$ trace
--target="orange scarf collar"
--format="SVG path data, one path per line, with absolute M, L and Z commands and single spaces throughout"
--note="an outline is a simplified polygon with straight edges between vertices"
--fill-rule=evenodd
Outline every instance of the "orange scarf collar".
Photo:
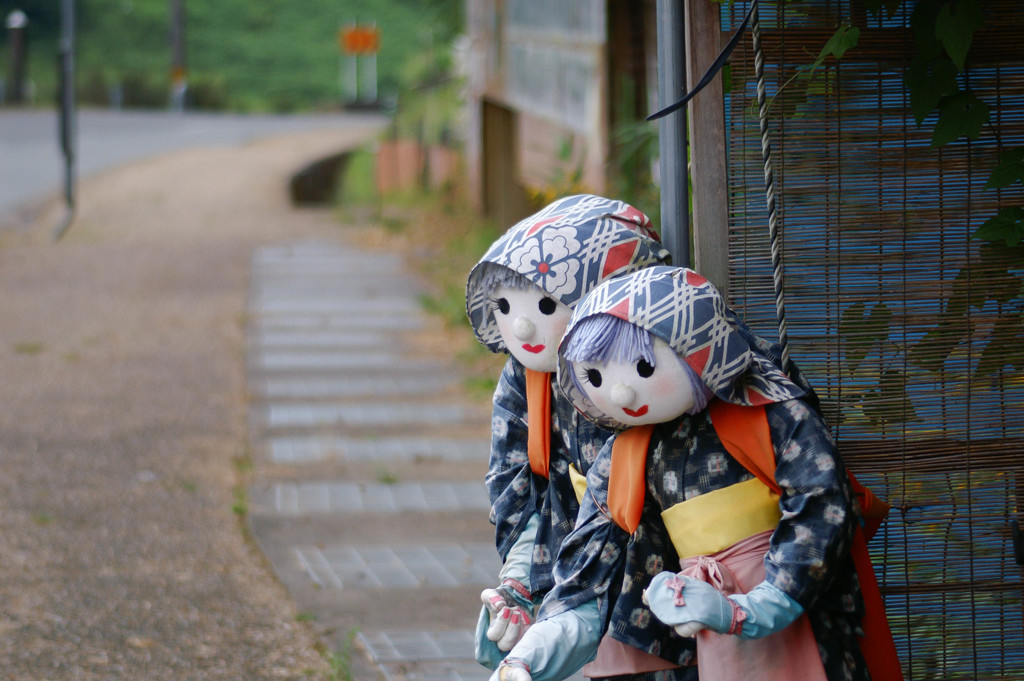
M 551 388 L 550 383 L 551 373 L 525 369 L 527 409 L 528 441 L 528 454 L 531 470 L 536 474 L 545 478 L 549 477 L 551 434 Z
M 646 460 L 649 444 L 654 428 L 653 423 L 627 429 L 616 436 L 612 446 L 612 455 L 608 483 L 608 500 L 609 512 L 616 523 L 631 534 L 635 531 L 639 524 L 646 494 Z

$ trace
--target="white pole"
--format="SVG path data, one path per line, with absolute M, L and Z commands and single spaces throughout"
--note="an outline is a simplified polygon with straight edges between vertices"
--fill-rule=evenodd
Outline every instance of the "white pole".
M 366 85 L 369 90 L 369 95 L 366 100 L 371 103 L 377 101 L 377 54 L 375 51 L 366 58 L 368 66 L 365 79 Z
M 358 56 L 352 55 L 348 55 L 345 57 L 348 76 L 350 100 L 351 103 L 359 100 Z

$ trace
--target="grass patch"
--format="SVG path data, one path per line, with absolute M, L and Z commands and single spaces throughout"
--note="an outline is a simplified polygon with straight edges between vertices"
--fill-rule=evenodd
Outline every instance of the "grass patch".
M 393 485 L 399 483 L 399 477 L 394 472 L 386 468 L 382 467 L 377 470 L 376 478 L 379 483 L 389 485 Z
M 25 355 L 37 355 L 42 353 L 45 348 L 44 344 L 40 342 L 19 342 L 14 345 L 14 349 L 15 353 Z
M 249 507 L 248 496 L 245 488 L 241 485 L 235 487 L 234 494 L 234 502 L 232 505 L 232 512 L 236 514 L 240 519 L 245 517 L 248 513 Z
M 359 632 L 359 628 L 353 627 L 347 632 L 345 640 L 337 651 L 327 652 L 325 656 L 330 668 L 330 675 L 328 678 L 334 681 L 352 681 L 353 677 L 352 662 L 352 657 L 355 639 Z
M 236 482 L 233 488 L 233 502 L 231 507 L 232 513 L 236 516 L 244 539 L 249 542 L 253 541 L 251 529 L 247 521 L 249 512 L 248 482 L 253 466 L 251 454 L 247 446 L 243 445 L 237 454 L 232 457 L 232 464 L 236 473 Z
M 380 198 L 376 191 L 375 180 L 376 164 L 374 152 L 368 148 L 361 148 L 351 152 L 337 193 L 336 200 L 342 211 L 350 208 L 364 210 L 370 209 L 375 213 L 379 212 L 380 206 Z
M 464 386 L 474 399 L 492 393 L 506 356 L 493 354 L 476 341 L 465 313 L 465 285 L 470 270 L 505 229 L 479 215 L 467 200 L 465 186 L 455 182 L 438 191 L 409 191 L 390 193 L 382 197 L 376 193 L 373 177 L 374 154 L 369 148 L 355 152 L 339 188 L 338 220 L 356 232 L 352 235 L 361 245 L 375 246 L 402 253 L 427 285 L 418 300 L 424 311 L 440 320 L 446 331 L 445 346 L 464 369 Z

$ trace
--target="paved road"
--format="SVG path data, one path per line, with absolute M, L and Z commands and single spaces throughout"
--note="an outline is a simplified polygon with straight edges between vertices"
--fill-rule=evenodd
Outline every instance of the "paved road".
M 256 115 L 92 110 L 83 110 L 78 116 L 77 174 L 83 176 L 161 153 L 189 148 L 236 145 L 271 135 L 322 129 L 351 128 L 381 118 L 372 114 Z M 34 203 L 47 199 L 63 190 L 63 159 L 59 146 L 57 112 L 47 110 L 0 110 L 0 224 L 16 212 Z
M 290 133 L 244 144 L 183 150 L 93 174 L 82 181 L 78 217 L 66 237 L 55 244 L 50 235 L 57 206 L 47 207 L 34 222 L 0 234 L 0 426 L 0 561 L 4 572 L 0 584 L 0 679 L 236 681 L 294 681 L 332 678 L 311 629 L 256 547 L 238 530 L 239 485 L 249 474 L 239 463 L 248 441 L 243 329 L 252 254 L 283 239 L 340 239 L 340 227 L 333 210 L 292 207 L 288 190 L 289 175 L 322 155 L 373 143 L 380 126 Z

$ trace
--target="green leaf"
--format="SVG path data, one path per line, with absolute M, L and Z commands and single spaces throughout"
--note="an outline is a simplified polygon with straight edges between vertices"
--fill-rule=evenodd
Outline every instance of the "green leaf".
M 927 59 L 934 59 L 940 57 L 944 52 L 942 44 L 936 36 L 935 26 L 937 9 L 937 2 L 933 0 L 919 0 L 914 6 L 910 21 L 914 36 L 917 54 Z
M 802 73 L 801 77 L 810 81 L 814 73 L 830 55 L 839 60 L 847 51 L 858 44 L 860 31 L 858 27 L 847 24 L 841 24 L 821 49 L 817 57 L 810 67 Z
M 991 218 L 984 223 L 973 233 L 971 237 L 981 240 L 993 242 L 1003 241 L 1007 247 L 1013 247 L 1024 241 L 1024 207 L 1017 206 L 1003 207 L 997 215 Z
M 865 307 L 863 302 L 852 303 L 842 314 L 839 323 L 840 336 L 842 340 L 844 355 L 851 372 L 855 372 L 861 362 L 870 350 L 870 340 L 861 338 L 855 335 L 855 331 L 863 320 Z
M 903 371 L 899 369 L 887 369 L 880 378 L 879 383 L 879 388 L 880 392 L 884 397 L 891 398 L 900 398 L 905 394 L 906 384 L 906 377 Z
M 986 190 L 1006 187 L 1016 182 L 1024 183 L 1024 147 L 1018 147 L 1004 151 L 1000 156 L 996 167 L 991 174 L 985 185 Z
M 954 279 L 950 296 L 942 313 L 942 323 L 966 323 L 970 307 L 981 309 L 988 299 L 987 290 L 981 279 L 982 275 L 977 275 L 969 268 L 964 268 L 959 271 Z
M 964 323 L 956 323 L 942 322 L 936 327 L 928 331 L 910 350 L 908 357 L 911 364 L 927 371 L 937 372 L 942 369 L 945 361 L 957 346 L 965 340 L 969 334 L 969 328 Z
M 957 93 L 956 68 L 948 58 L 929 59 L 918 55 L 909 65 L 903 78 L 909 92 L 912 112 L 918 125 L 937 107 L 942 97 Z
M 887 11 L 888 17 L 892 17 L 904 0 L 863 0 L 863 4 L 867 10 L 876 16 L 878 16 L 883 6 Z
M 888 12 L 889 17 L 893 16 L 903 3 L 903 0 L 884 0 L 884 4 Z
M 850 305 L 841 315 L 839 328 L 842 339 L 845 358 L 852 373 L 856 371 L 862 361 L 877 344 L 888 338 L 892 314 L 889 308 L 883 303 L 875 303 L 869 314 L 865 314 L 866 306 L 862 301 Z
M 931 143 L 931 147 L 939 147 L 951 142 L 963 136 L 975 139 L 979 136 L 982 126 L 989 121 L 989 108 L 985 103 L 970 92 L 964 91 L 942 99 L 939 106 L 939 118 L 934 129 Z
M 872 334 L 874 339 L 878 341 L 885 340 L 889 336 L 892 313 L 888 306 L 883 303 L 876 303 L 873 307 L 869 316 L 865 321 L 864 329 Z
M 865 416 L 874 424 L 884 427 L 887 425 L 917 421 L 917 416 L 912 404 L 906 394 L 906 376 L 900 369 L 888 369 L 880 376 L 878 387 L 865 394 L 862 403 Z
M 974 32 L 984 26 L 985 18 L 978 0 L 956 0 L 945 4 L 938 11 L 935 21 L 935 34 L 956 66 L 958 71 L 964 68 L 965 60 L 973 39 Z
M 830 55 L 834 56 L 837 59 L 841 59 L 846 52 L 857 45 L 859 40 L 860 28 L 848 24 L 844 24 L 839 26 L 833 36 L 828 40 L 819 53 L 817 62 L 820 62 Z
M 1006 269 L 998 269 L 986 274 L 983 279 L 988 298 L 1002 304 L 1008 304 L 1020 297 L 1024 289 L 1024 282 L 1012 272 Z
M 1012 368 L 1019 370 L 1024 369 L 1024 323 L 1018 310 L 999 314 L 990 335 L 989 342 L 982 351 L 976 373 L 980 377 L 987 377 L 995 374 L 1002 368 L 1008 365 Z

